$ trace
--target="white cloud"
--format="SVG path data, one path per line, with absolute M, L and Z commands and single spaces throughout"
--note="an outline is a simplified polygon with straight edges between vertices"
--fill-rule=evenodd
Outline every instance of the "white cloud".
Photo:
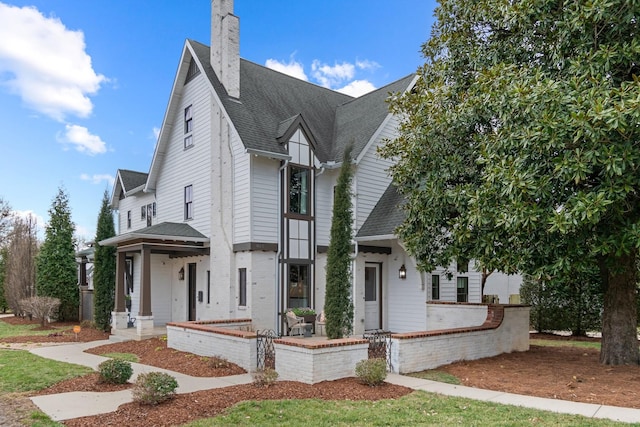
M 373 70 L 377 69 L 381 67 L 377 62 L 368 60 L 356 60 L 356 67 L 363 70 Z
M 336 89 L 337 91 L 354 97 L 358 97 L 365 94 L 371 92 L 377 88 L 370 82 L 366 80 L 354 80 L 342 88 Z
M 75 125 L 66 124 L 65 127 L 65 134 L 57 137 L 60 143 L 73 145 L 77 151 L 91 155 L 102 154 L 106 152 L 106 144 L 99 136 L 91 134 L 86 127 Z
M 282 62 L 275 59 L 267 59 L 265 63 L 266 67 L 274 70 L 288 75 L 308 82 L 308 78 L 304 71 L 303 65 L 292 58 L 291 57 L 288 63 Z
M 61 121 L 69 114 L 86 118 L 92 111 L 93 105 L 88 96 L 97 93 L 101 84 L 107 80 L 105 76 L 96 73 L 92 67 L 91 58 L 85 51 L 84 32 L 68 30 L 59 18 L 43 16 L 35 7 L 17 7 L 0 3 L 0 84 L 19 96 L 27 106 L 56 120 Z
M 353 78 L 355 74 L 355 65 L 345 62 L 331 66 L 322 63 L 318 60 L 314 60 L 312 64 L 312 75 L 321 85 L 328 88 L 332 88 Z
M 11 212 L 12 216 L 17 217 L 24 219 L 30 218 L 35 221 L 35 225 L 37 229 L 37 233 L 41 238 L 40 234 L 44 231 L 46 224 L 44 217 L 35 213 L 34 211 L 28 210 L 20 211 L 22 210 L 16 210 Z
M 80 179 L 84 181 L 89 181 L 94 184 L 99 184 L 105 181 L 111 186 L 113 186 L 115 179 L 112 175 L 108 174 L 96 174 L 90 175 L 84 173 L 80 175 Z
M 75 224 L 75 232 L 74 236 L 79 240 L 86 242 L 93 241 L 95 238 L 95 230 L 84 226 L 83 225 Z

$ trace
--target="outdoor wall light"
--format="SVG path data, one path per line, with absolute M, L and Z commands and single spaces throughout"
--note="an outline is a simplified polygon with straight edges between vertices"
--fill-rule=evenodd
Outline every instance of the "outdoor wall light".
M 406 280 L 406 268 L 404 264 L 403 263 L 399 269 L 399 278 L 404 280 L 405 278 Z
M 179 270 L 178 275 L 178 279 L 182 281 L 183 279 L 184 281 L 184 267 L 183 267 Z

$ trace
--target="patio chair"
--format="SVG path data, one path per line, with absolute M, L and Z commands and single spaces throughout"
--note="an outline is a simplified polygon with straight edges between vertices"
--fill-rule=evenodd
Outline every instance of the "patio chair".
M 316 325 L 317 325 L 319 331 L 319 335 L 324 335 L 322 334 L 322 330 L 326 325 L 326 319 L 324 309 L 317 317 L 316 321 Z
M 293 311 L 287 311 L 286 316 L 287 324 L 289 332 L 289 335 L 296 335 L 295 332 L 297 329 L 297 335 L 304 335 L 306 327 L 310 324 L 304 322 L 304 318 L 296 316 Z

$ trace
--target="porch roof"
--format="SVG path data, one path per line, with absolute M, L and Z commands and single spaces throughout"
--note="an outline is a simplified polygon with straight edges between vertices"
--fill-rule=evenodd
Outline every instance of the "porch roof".
M 396 228 L 403 222 L 405 215 L 402 206 L 405 202 L 404 198 L 397 190 L 392 182 L 383 194 L 358 232 L 356 236 L 356 241 L 365 241 L 385 239 L 397 239 L 395 232 Z
M 141 240 L 146 241 L 153 240 L 195 243 L 201 245 L 210 241 L 210 239 L 189 225 L 182 223 L 163 222 L 152 226 L 119 235 L 100 241 L 99 244 L 103 246 L 118 246 L 125 244 L 136 242 Z

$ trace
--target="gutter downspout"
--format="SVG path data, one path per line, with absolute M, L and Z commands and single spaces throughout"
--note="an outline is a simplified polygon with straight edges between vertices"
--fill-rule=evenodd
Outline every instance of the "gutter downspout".
M 280 279 L 281 281 L 280 272 L 280 259 L 282 251 L 282 235 L 281 237 L 282 230 L 283 212 L 282 189 L 283 182 L 282 177 L 282 173 L 288 165 L 290 159 L 285 159 L 283 164 L 278 170 L 278 212 L 277 231 L 278 247 L 275 259 L 275 273 L 276 278 L 275 283 L 275 293 L 276 297 L 275 314 L 275 325 L 274 329 L 279 336 L 281 332 L 280 309 Z

